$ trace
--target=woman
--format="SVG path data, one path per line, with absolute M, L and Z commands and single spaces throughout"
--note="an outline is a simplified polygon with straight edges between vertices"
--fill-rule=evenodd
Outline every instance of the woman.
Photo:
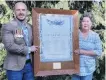
M 75 53 L 80 55 L 80 70 L 79 74 L 75 74 L 72 76 L 72 80 L 92 80 L 93 74 L 93 73 L 95 70 L 95 61 L 96 57 L 101 55 L 102 51 L 102 48 L 101 41 L 98 34 L 91 30 L 92 22 L 92 18 L 90 14 L 86 13 L 87 14 L 82 15 L 80 19 L 81 29 L 79 31 L 79 49 L 74 51 L 76 52 Z

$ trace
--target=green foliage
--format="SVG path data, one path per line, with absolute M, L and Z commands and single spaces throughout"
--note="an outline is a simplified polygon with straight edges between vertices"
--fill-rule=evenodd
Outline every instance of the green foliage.
M 0 51 L 0 80 L 6 80 L 6 77 L 5 70 L 3 70 L 3 64 L 6 54 L 5 48 L 4 50 L 3 47 Z
M 11 10 L 5 2 L 6 1 L 0 1 L 0 6 L 1 10 L 0 17 L 0 24 L 3 24 L 9 22 L 11 19 L 12 21 L 13 15 L 12 10 Z M 5 13 L 2 13 L 3 12 Z
M 104 45 L 103 43 L 104 49 L 104 53 L 106 53 L 106 30 L 104 30 Z
M 101 56 L 98 60 L 97 58 L 97 62 L 95 63 L 97 63 L 96 67 L 96 71 L 94 72 L 94 76 L 93 80 L 105 80 L 105 56 L 102 57 Z
M 70 9 L 72 10 L 75 9 L 73 10 L 78 10 L 79 12 L 79 13 L 83 14 L 85 12 L 89 12 L 93 14 L 94 20 L 93 22 L 94 26 L 93 27 L 98 30 L 103 29 L 105 29 L 106 28 L 105 21 L 105 14 L 106 16 L 105 10 L 105 6 L 106 4 L 104 0 L 99 1 L 101 2 L 95 1 L 70 1 L 69 4 Z
M 95 26 L 100 25 L 101 24 L 105 26 L 105 6 L 104 8 L 105 2 L 103 1 L 99 3 L 96 3 L 98 2 L 93 3 L 92 8 L 92 12 L 94 16 L 95 22 Z

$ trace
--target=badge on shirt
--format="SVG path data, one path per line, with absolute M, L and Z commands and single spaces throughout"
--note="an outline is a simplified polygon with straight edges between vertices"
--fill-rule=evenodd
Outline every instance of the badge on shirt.
M 23 32 L 21 28 L 19 28 L 15 30 L 15 32 L 14 37 L 17 38 L 22 38 L 23 36 Z

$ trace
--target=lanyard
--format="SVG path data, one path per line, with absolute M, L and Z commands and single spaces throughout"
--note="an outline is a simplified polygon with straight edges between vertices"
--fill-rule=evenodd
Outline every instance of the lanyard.
M 28 29 L 25 25 L 20 22 L 19 23 L 19 24 L 22 29 L 25 41 L 27 46 L 29 46 L 29 42 L 28 35 L 29 37 Z

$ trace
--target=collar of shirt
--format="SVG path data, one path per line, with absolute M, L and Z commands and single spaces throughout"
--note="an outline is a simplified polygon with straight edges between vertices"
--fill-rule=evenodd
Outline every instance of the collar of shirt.
M 21 21 L 16 18 L 15 19 L 18 23 L 19 25 L 27 28 L 27 24 L 25 20 L 23 21 Z

